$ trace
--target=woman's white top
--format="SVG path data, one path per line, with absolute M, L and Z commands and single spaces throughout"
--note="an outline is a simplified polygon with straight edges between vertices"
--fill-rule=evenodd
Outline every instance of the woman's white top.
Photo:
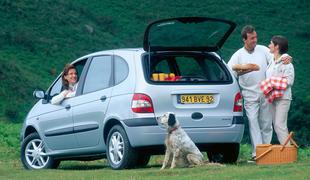
M 292 63 L 288 64 L 283 64 L 282 60 L 280 59 L 284 56 L 282 55 L 279 59 L 275 59 L 271 61 L 271 62 L 268 66 L 266 72 L 266 78 L 269 78 L 273 76 L 276 77 L 282 77 L 287 78 L 288 85 L 286 90 L 284 92 L 284 96 L 279 99 L 287 99 L 291 100 L 292 98 L 291 88 L 294 82 L 294 68 Z
M 51 104 L 53 104 L 55 105 L 59 104 L 66 98 L 74 97 L 76 93 L 76 88 L 77 90 L 78 83 L 77 83 L 73 85 L 69 85 L 69 89 L 68 90 L 64 90 L 59 94 L 55 96 L 51 99 Z M 64 95 L 68 92 L 67 96 Z

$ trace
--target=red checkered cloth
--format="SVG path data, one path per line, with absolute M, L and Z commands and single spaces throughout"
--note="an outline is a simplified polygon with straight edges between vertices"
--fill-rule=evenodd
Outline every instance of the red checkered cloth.
M 287 88 L 288 84 L 287 78 L 281 77 L 272 77 L 270 78 L 271 82 L 271 83 L 274 89 L 279 90 L 285 90 Z
M 260 83 L 260 88 L 264 95 L 266 95 L 270 93 L 273 89 L 270 78 L 268 78 L 264 80 Z
M 288 87 L 287 78 L 281 77 L 272 77 L 266 79 L 260 83 L 260 88 L 268 100 L 268 102 L 272 103 L 275 98 L 278 98 L 283 97 L 284 93 L 284 90 Z

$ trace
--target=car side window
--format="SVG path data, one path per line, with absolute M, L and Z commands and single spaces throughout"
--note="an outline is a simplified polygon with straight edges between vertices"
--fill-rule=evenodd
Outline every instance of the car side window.
M 127 62 L 122 58 L 118 56 L 116 56 L 114 57 L 115 69 L 114 71 L 115 75 L 115 84 L 118 84 L 124 80 L 125 80 L 128 75 L 129 71 L 129 68 Z
M 49 91 L 49 95 L 50 99 L 54 96 L 58 95 L 60 92 L 64 90 L 63 87 L 62 83 L 62 79 L 60 76 L 50 89 Z M 87 60 L 88 59 L 84 59 L 82 60 L 81 60 L 73 64 L 75 67 L 77 71 L 78 77 L 78 81 L 80 76 L 81 75 Z
M 218 63 L 217 65 L 216 61 L 207 61 L 209 62 L 205 64 L 207 65 L 205 66 L 208 71 L 206 72 L 208 76 L 211 81 L 225 81 L 229 80 L 227 73 L 226 74 L 224 70 Z
M 110 56 L 98 56 L 93 58 L 89 67 L 85 80 L 83 92 L 84 94 L 87 93 L 92 92 L 110 87 L 112 84 L 112 57 Z
M 59 94 L 61 92 L 62 88 L 62 83 L 61 76 L 56 82 L 51 89 L 49 95 L 50 93 L 50 97 L 52 97 Z

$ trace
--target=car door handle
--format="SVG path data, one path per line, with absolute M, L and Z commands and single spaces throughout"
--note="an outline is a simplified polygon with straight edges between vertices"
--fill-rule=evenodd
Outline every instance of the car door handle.
M 102 96 L 101 96 L 100 100 L 103 101 L 104 101 L 108 98 L 104 95 Z
M 65 109 L 69 110 L 71 107 L 70 103 L 69 105 L 68 103 L 66 106 L 65 104 Z

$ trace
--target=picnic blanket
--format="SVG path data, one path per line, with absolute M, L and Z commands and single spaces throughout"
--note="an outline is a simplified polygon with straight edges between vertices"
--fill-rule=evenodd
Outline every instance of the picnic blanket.
M 260 83 L 260 88 L 263 93 L 268 100 L 269 103 L 271 103 L 277 98 L 283 97 L 285 91 L 288 85 L 287 78 L 283 77 L 275 77 L 273 76 L 264 80 Z

